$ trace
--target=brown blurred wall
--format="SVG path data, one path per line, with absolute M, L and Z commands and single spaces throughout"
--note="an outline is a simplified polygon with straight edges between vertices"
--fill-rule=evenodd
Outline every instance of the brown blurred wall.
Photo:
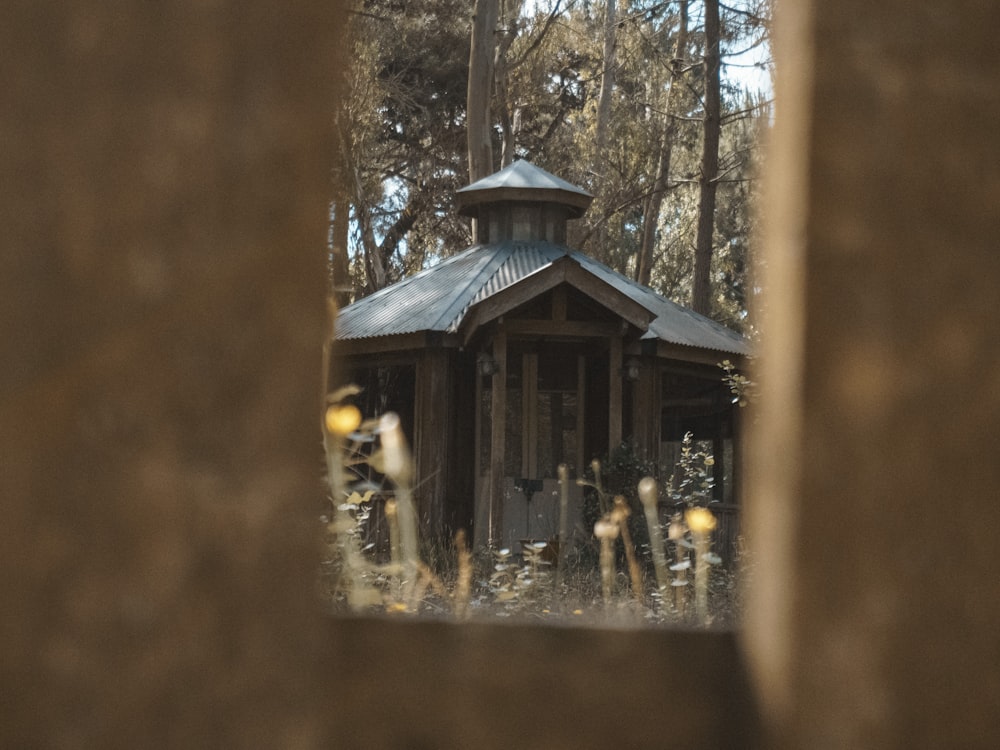
M 543 629 L 322 619 L 313 596 L 315 509 L 322 498 L 318 419 L 329 152 L 343 14 L 338 4 L 163 0 L 159 3 L 14 0 L 0 25 L 0 214 L 6 262 L 0 284 L 0 482 L 5 516 L 0 523 L 0 747 L 486 748 L 491 747 L 753 747 L 759 707 L 769 748 L 990 747 L 1000 746 L 1000 613 L 996 450 L 1000 442 L 999 286 L 1000 98 L 999 12 L 991 1 L 780 4 L 778 122 L 770 169 L 767 296 L 770 312 L 759 374 L 763 395 L 753 434 L 755 472 L 748 509 L 755 574 L 741 654 L 732 634 Z
M 0 30 L 0 223 L 4 253 L 0 314 L 0 464 L 4 517 L 0 523 L 0 684 L 0 747 L 315 747 L 322 723 L 313 685 L 319 630 L 311 600 L 313 521 L 321 500 L 319 344 L 324 334 L 324 254 L 337 45 L 344 20 L 339 2 L 16 0 L 5 5 Z
M 768 168 L 765 299 L 768 310 L 759 368 L 762 396 L 750 443 L 754 471 L 747 511 L 756 570 L 744 641 L 774 748 L 991 748 L 1000 746 L 1000 566 L 1000 180 L 1000 4 L 987 0 L 777 3 L 778 118 Z

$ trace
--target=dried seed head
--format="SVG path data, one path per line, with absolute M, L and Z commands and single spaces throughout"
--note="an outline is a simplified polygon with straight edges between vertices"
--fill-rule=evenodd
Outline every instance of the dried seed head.
M 681 521 L 681 517 L 679 513 L 677 513 L 672 516 L 668 529 L 668 538 L 673 541 L 676 541 L 683 538 L 685 531 L 684 527 Z
M 616 539 L 619 533 L 619 527 L 617 523 L 613 523 L 605 519 L 601 519 L 595 523 L 594 532 L 595 536 L 600 539 Z
M 658 497 L 657 484 L 656 480 L 651 477 L 645 477 L 638 483 L 638 489 L 640 500 L 644 507 L 656 509 Z

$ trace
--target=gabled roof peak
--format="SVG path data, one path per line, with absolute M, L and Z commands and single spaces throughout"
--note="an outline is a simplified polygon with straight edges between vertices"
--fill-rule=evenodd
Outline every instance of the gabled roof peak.
M 520 201 L 553 203 L 568 206 L 571 216 L 579 218 L 586 210 L 594 198 L 590 193 L 544 170 L 525 160 L 517 160 L 508 166 L 457 191 L 456 195 L 460 214 L 475 216 L 478 212 L 478 207 L 484 204 L 506 201 Z

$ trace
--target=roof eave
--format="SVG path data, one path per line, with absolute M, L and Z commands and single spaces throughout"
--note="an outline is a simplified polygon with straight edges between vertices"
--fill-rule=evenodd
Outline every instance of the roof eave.
M 580 218 L 591 205 L 593 197 L 585 193 L 549 188 L 522 188 L 496 187 L 485 189 L 479 189 L 465 193 L 459 190 L 456 194 L 457 211 L 462 216 L 477 217 L 481 205 L 509 202 L 549 203 L 564 206 L 569 209 L 569 218 Z
M 333 352 L 335 356 L 352 357 L 364 355 L 372 355 L 396 352 L 412 352 L 434 348 L 458 348 L 462 343 L 457 335 L 441 331 L 424 330 L 416 332 L 348 339 L 336 339 L 333 344 Z
M 740 370 L 747 366 L 750 354 L 692 345 L 676 343 L 657 338 L 655 339 L 644 339 L 629 346 L 627 350 L 627 354 L 640 355 L 653 355 L 659 359 L 679 361 L 703 365 L 718 366 L 723 360 L 729 360 Z

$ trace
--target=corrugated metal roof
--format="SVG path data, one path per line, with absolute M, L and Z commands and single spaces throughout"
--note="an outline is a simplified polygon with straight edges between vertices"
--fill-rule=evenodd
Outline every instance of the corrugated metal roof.
M 643 339 L 658 339 L 672 343 L 745 355 L 750 353 L 749 345 L 743 336 L 711 319 L 661 296 L 649 289 L 582 254 L 574 251 L 571 256 L 584 267 L 657 315 Z
M 337 323 L 337 339 L 353 339 L 395 335 L 425 331 L 443 331 L 448 329 L 447 312 L 456 306 L 463 310 L 468 301 L 481 287 L 479 280 L 483 275 L 490 276 L 497 261 L 496 252 L 480 252 L 475 247 L 353 303 L 339 312 Z
M 529 275 L 546 267 L 559 258 L 568 254 L 568 248 L 544 242 L 525 242 L 509 241 L 495 246 L 509 249 L 502 263 L 497 266 L 493 274 L 473 297 L 469 300 L 467 308 L 488 298 Z M 461 321 L 457 320 L 454 325 L 455 330 Z
M 584 269 L 656 315 L 643 339 L 659 339 L 669 343 L 742 355 L 749 353 L 749 346 L 743 337 L 708 318 L 666 299 L 581 253 L 564 246 L 543 242 L 511 241 L 473 247 L 428 269 L 358 301 L 342 310 L 338 318 L 337 335 L 338 339 L 359 339 L 430 331 L 455 332 L 471 307 L 530 275 L 547 267 L 561 257 L 570 257 Z

